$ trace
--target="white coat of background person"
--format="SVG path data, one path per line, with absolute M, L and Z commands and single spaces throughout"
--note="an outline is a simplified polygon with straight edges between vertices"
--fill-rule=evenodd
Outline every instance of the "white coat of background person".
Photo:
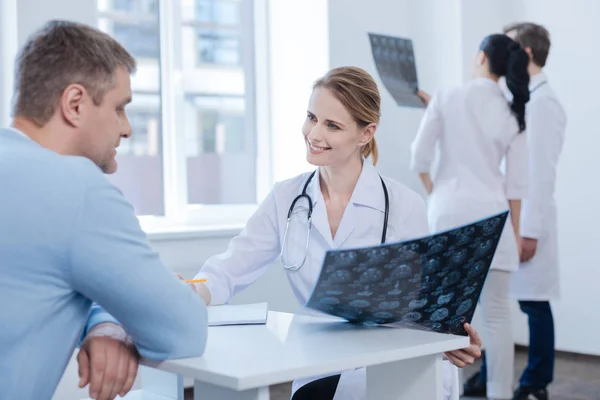
M 529 22 L 519 22 L 504 27 L 504 32 L 520 44 L 530 57 L 529 67 L 531 99 L 527 107 L 526 118 L 528 130 L 528 143 L 530 158 L 529 172 L 530 192 L 523 204 L 521 219 L 521 267 L 511 278 L 511 296 L 519 301 L 520 309 L 528 316 L 529 338 L 528 362 L 519 380 L 519 387 L 515 393 L 515 400 L 534 398 L 541 400 L 549 398 L 547 388 L 554 378 L 555 345 L 554 322 L 550 302 L 560 297 L 557 208 L 554 196 L 558 164 L 565 138 L 567 118 L 563 108 L 551 87 L 544 70 L 551 46 L 550 34 L 544 26 Z
M 536 399 L 543 400 L 548 398 L 548 385 L 553 381 L 554 373 L 555 349 L 554 321 L 549 301 L 559 299 L 558 243 L 556 205 L 554 195 L 557 167 L 563 145 L 566 126 L 566 115 L 551 87 L 543 70 L 548 58 L 551 45 L 550 34 L 544 26 L 530 22 L 516 22 L 503 27 L 504 33 L 518 43 L 529 54 L 530 98 L 526 112 L 527 137 L 529 156 L 529 194 L 523 201 L 520 229 L 521 235 L 521 264 L 519 270 L 511 275 L 511 296 L 519 301 L 520 310 L 528 316 L 529 338 L 528 362 L 519 379 L 519 386 L 515 391 L 514 400 Z M 487 369 L 484 358 L 480 370 L 469 378 L 464 386 L 464 395 L 475 397 L 485 394 Z M 503 79 L 499 81 L 508 100 L 513 98 Z
M 313 202 L 312 227 L 309 232 L 307 217 L 308 201 L 304 198 L 296 203 L 292 214 L 287 238 L 283 247 L 288 211 L 295 198 L 302 193 L 311 173 L 306 173 L 276 184 L 239 235 L 232 239 L 225 253 L 209 258 L 195 278 L 207 278 L 207 283 L 195 284 L 197 293 L 210 305 L 224 304 L 246 287 L 256 281 L 279 256 L 288 264 L 298 264 L 298 269 L 286 269 L 287 278 L 299 303 L 305 305 L 318 279 L 325 253 L 330 249 L 347 248 L 380 244 L 384 222 L 385 200 L 382 181 L 368 156 L 376 163 L 377 151 L 374 136 L 380 116 L 380 95 L 376 84 L 368 73 L 356 67 L 341 67 L 331 70 L 314 84 L 302 132 L 305 139 L 308 162 L 319 167 L 305 190 Z M 425 203 L 418 194 L 401 184 L 390 179 L 383 178 L 389 194 L 389 216 L 386 242 L 393 242 L 422 236 L 428 233 L 428 227 Z M 344 400 L 366 399 L 366 378 L 365 367 L 328 376 L 297 380 L 293 384 L 293 400 L 314 398 Z M 474 329 L 467 325 L 471 340 L 471 347 L 444 354 L 453 363 L 461 367 L 472 363 L 480 354 L 481 341 Z M 458 399 L 458 370 L 448 362 L 444 362 L 445 367 L 444 382 L 447 398 Z M 325 383 L 324 391 L 314 386 L 314 382 Z M 305 245 L 310 232 L 308 253 Z
M 525 105 L 529 99 L 527 66 L 528 58 L 520 46 L 505 35 L 490 35 L 483 40 L 477 55 L 472 80 L 454 89 L 438 93 L 431 99 L 412 147 L 411 169 L 419 173 L 429 195 L 429 220 L 432 233 L 445 230 L 471 222 L 510 208 L 511 216 L 505 227 L 480 298 L 483 318 L 482 336 L 485 341 L 488 366 L 488 398 L 512 399 L 514 357 L 509 296 L 510 272 L 517 270 L 519 263 L 518 237 L 521 200 L 527 194 L 527 145 L 524 130 Z M 500 76 L 506 76 L 515 97 L 512 105 L 507 102 L 498 83 Z M 439 158 L 433 181 L 430 177 L 430 170 L 436 153 L 439 148 Z M 502 175 L 500 166 L 506 160 L 506 174 Z M 429 96 L 421 92 L 421 97 L 427 102 Z
M 511 296 L 519 300 L 545 301 L 558 300 L 560 293 L 558 255 L 558 240 L 557 209 L 554 195 L 555 191 L 557 168 L 565 138 L 567 116 L 541 67 L 534 68 L 530 80 L 531 99 L 527 106 L 526 118 L 529 155 L 529 183 L 530 187 L 527 198 L 523 202 L 520 226 L 523 262 L 517 273 L 513 274 L 511 281 Z

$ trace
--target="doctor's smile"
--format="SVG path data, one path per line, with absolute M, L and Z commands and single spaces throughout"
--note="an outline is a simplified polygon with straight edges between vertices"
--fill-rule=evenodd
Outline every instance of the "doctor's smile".
M 324 147 L 318 146 L 313 143 L 309 142 L 307 142 L 309 146 L 309 148 L 312 154 L 319 154 L 332 149 L 329 147 Z

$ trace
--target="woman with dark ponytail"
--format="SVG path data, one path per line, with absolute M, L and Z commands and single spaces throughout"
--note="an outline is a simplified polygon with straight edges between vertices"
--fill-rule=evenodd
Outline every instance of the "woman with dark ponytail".
M 511 108 L 519 124 L 520 131 L 525 130 L 525 105 L 529 100 L 530 96 L 529 89 L 529 75 L 527 69 L 529 58 L 527 54 L 519 45 L 507 36 L 498 34 L 486 37 L 481 45 L 481 51 L 488 55 L 490 66 L 490 72 L 499 77 L 505 77 L 506 84 L 513 96 Z
M 483 319 L 483 339 L 486 347 L 487 373 L 487 397 L 493 399 L 511 399 L 513 394 L 514 345 L 512 335 L 509 294 L 510 272 L 517 270 L 519 265 L 519 222 L 522 198 L 526 195 L 528 180 L 527 168 L 528 162 L 525 132 L 525 107 L 529 99 L 528 55 L 519 45 L 507 36 L 495 33 L 483 39 L 474 64 L 473 78 L 462 86 L 438 93 L 431 98 L 422 91 L 418 94 L 428 105 L 417 135 L 412 145 L 411 168 L 419 174 L 429 196 L 428 214 L 431 231 L 435 232 L 455 227 L 510 209 L 511 217 L 507 223 L 493 260 L 480 300 Z M 512 101 L 507 101 L 498 82 L 503 76 L 512 95 Z M 432 181 L 430 174 L 437 148 L 440 150 Z

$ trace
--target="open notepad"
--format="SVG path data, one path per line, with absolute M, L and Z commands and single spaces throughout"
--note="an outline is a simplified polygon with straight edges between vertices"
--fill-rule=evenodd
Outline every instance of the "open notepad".
M 208 311 L 208 326 L 238 325 L 263 324 L 267 322 L 268 305 L 265 301 L 264 303 L 259 303 L 239 305 L 225 305 L 211 306 L 207 307 Z

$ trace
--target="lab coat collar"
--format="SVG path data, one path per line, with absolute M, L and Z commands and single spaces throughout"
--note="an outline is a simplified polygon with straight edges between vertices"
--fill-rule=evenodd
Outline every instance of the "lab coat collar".
M 370 160 L 365 159 L 363 162 L 363 169 L 351 198 L 351 202 L 355 205 L 369 207 L 377 210 L 381 212 L 385 212 L 385 197 L 383 191 L 381 179 L 375 167 Z
M 544 72 L 541 72 L 537 74 L 530 77 L 529 90 L 531 91 L 538 87 L 545 82 L 547 82 L 548 78 Z
M 360 175 L 349 202 L 355 205 L 369 207 L 384 212 L 385 210 L 385 198 L 380 177 L 375 167 L 369 159 L 363 159 L 363 168 Z M 324 202 L 320 186 L 320 172 L 318 169 L 311 182 L 310 194 L 313 201 L 313 206 L 320 202 Z
M 499 83 L 489 78 L 483 77 L 478 77 L 473 79 L 473 83 L 479 85 L 484 86 L 489 88 L 493 91 L 498 93 L 499 95 L 504 96 L 502 89 Z
M 369 160 L 363 160 L 363 168 L 360 175 L 348 205 L 345 210 L 336 233 L 335 238 L 332 238 L 325 204 L 320 187 L 320 178 L 319 171 L 316 172 L 311 183 L 310 194 L 313 201 L 313 223 L 315 228 L 320 232 L 332 248 L 340 248 L 348 239 L 358 224 L 357 207 L 364 206 L 379 210 L 383 213 L 385 208 L 385 201 L 380 178 L 375 168 Z

